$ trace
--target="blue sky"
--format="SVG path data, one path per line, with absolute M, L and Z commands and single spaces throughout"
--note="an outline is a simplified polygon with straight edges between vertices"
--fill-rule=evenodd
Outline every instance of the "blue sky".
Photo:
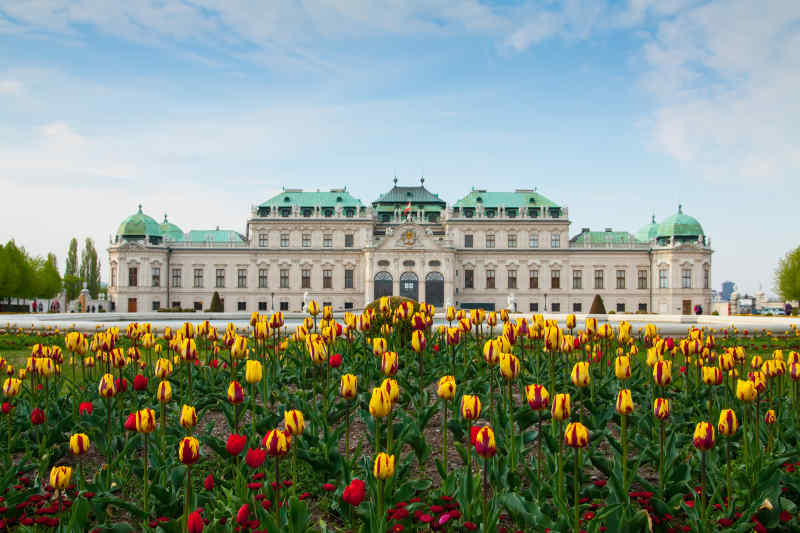
M 795 1 L 599 0 L 588 1 L 312 0 L 302 1 L 165 0 L 141 2 L 0 0 L 0 182 L 10 201 L 0 215 L 0 239 L 15 238 L 36 254 L 54 250 L 63 262 L 69 238 L 92 236 L 104 247 L 117 225 L 141 203 L 159 221 L 165 212 L 185 230 L 223 226 L 243 231 L 250 205 L 263 201 L 283 186 L 313 188 L 346 186 L 367 203 L 391 186 L 392 176 L 409 185 L 424 175 L 429 188 L 453 202 L 475 187 L 506 190 L 534 186 L 549 198 L 569 206 L 573 234 L 583 227 L 638 230 L 654 212 L 659 220 L 675 212 L 679 203 L 702 223 L 714 246 L 713 284 L 732 279 L 746 290 L 771 289 L 776 259 L 797 244 L 800 149 L 800 3 Z

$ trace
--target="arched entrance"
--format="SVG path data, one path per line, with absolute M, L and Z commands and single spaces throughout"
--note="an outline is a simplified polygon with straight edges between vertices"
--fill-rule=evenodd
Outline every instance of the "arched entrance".
M 403 272 L 400 277 L 400 285 L 399 294 L 400 296 L 418 301 L 419 297 L 418 292 L 418 276 L 412 272 Z
M 431 272 L 426 275 L 425 282 L 425 302 L 436 307 L 442 307 L 444 302 L 444 276 L 439 272 Z
M 374 278 L 374 301 L 384 296 L 393 296 L 393 279 L 391 273 L 385 271 L 377 272 Z

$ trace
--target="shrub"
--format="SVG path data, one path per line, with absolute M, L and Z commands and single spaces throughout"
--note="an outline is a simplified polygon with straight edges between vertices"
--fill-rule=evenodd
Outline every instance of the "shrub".
M 711 313 L 713 317 L 714 316 L 719 316 L 719 312 L 715 310 Z
M 590 307 L 589 314 L 605 314 L 607 313 L 602 299 L 599 294 L 595 296 Z
M 219 295 L 217 291 L 214 291 L 212 297 L 210 306 L 208 310 L 210 312 L 223 312 L 224 308 Z

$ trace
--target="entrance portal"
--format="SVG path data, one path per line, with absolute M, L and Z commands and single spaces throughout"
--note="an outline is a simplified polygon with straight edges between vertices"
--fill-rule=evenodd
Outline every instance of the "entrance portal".
M 438 308 L 443 306 L 444 302 L 444 276 L 439 272 L 431 272 L 426 275 L 425 282 L 425 302 L 428 304 Z

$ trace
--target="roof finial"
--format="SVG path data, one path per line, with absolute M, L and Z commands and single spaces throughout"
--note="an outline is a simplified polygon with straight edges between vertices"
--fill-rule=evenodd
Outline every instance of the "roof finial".
M 681 214 L 682 214 L 682 204 L 679 204 L 678 209 L 678 213 Z
M 167 217 L 167 213 L 165 213 L 164 216 L 164 223 L 166 224 L 168 222 Z
M 654 213 L 652 214 L 651 223 L 655 224 L 656 222 L 656 217 Z
M 142 213 L 142 205 L 140 202 L 138 205 L 138 213 Z
M 396 174 L 393 179 L 393 182 L 396 187 L 396 185 L 398 180 Z
M 425 182 L 424 176 L 421 176 L 420 181 L 421 185 L 424 186 L 424 180 Z

